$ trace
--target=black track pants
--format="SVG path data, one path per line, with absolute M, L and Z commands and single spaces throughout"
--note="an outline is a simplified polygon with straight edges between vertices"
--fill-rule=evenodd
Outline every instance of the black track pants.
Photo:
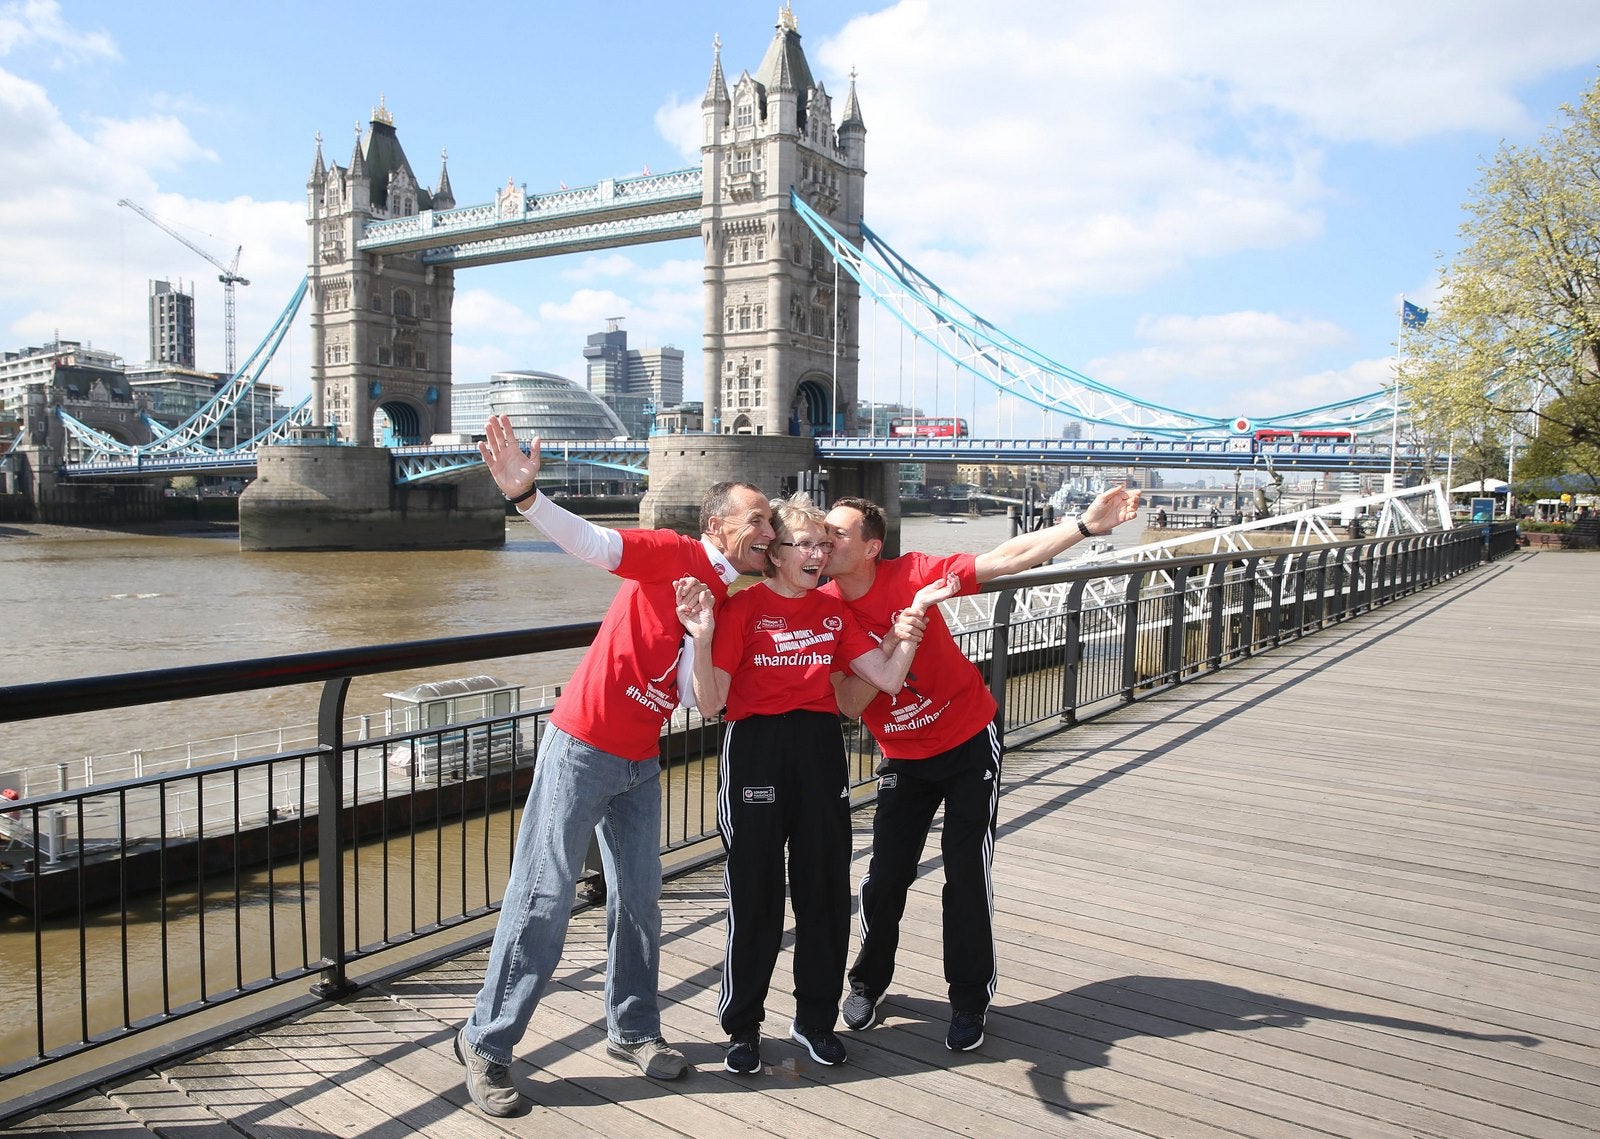
M 848 973 L 852 989 L 875 999 L 887 989 L 893 976 L 901 922 L 935 812 L 943 804 L 942 852 L 945 881 L 942 900 L 944 969 L 953 1011 L 981 1012 L 987 1009 L 996 989 L 997 969 L 993 930 L 992 867 L 999 795 L 1000 755 L 997 735 L 992 724 L 966 742 L 939 755 L 919 760 L 885 760 L 880 766 L 871 861 L 860 886 L 861 948 Z
M 727 725 L 721 757 L 718 828 L 727 852 L 725 884 L 729 901 L 727 943 L 718 1009 L 721 1026 L 729 1035 L 757 1028 L 764 1018 L 764 1004 L 785 927 L 785 847 L 789 855 L 789 894 L 795 917 L 794 977 L 798 1019 L 805 1028 L 832 1029 L 842 991 L 849 935 L 851 838 L 847 766 L 838 716 L 804 710 L 774 716 L 752 716 Z

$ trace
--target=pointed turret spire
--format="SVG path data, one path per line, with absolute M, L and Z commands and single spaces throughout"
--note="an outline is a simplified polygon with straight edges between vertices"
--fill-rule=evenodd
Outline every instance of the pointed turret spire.
M 308 184 L 320 184 L 326 175 L 326 169 L 322 152 L 322 136 L 319 130 L 315 136 L 316 150 L 313 169 Z
M 850 126 L 865 129 L 864 121 L 859 106 L 856 89 L 856 71 L 853 67 L 850 73 L 850 84 L 842 117 L 839 124 L 840 129 Z
M 363 128 L 358 122 L 355 127 L 355 144 L 349 169 L 352 178 L 364 178 L 366 173 L 366 165 L 361 145 Z
M 449 179 L 447 165 L 447 153 L 446 149 L 441 149 L 441 172 L 436 189 L 432 196 L 431 208 L 438 210 L 444 210 L 453 209 L 456 205 Z
M 731 102 L 720 56 L 721 46 L 720 35 L 713 40 L 714 54 L 713 66 L 705 95 L 702 102 L 702 107 L 726 105 Z

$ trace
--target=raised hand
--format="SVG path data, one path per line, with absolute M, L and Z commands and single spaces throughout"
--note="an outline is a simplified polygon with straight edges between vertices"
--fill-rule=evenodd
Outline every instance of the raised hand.
M 518 498 L 533 488 L 540 468 L 540 440 L 535 436 L 531 441 L 531 454 L 525 453 L 514 435 L 509 417 L 502 415 L 491 416 L 485 425 L 485 438 L 478 443 L 478 450 L 502 494 L 509 498 Z
M 958 595 L 961 588 L 959 574 L 951 573 L 938 580 L 924 585 L 913 598 L 912 608 L 925 615 L 932 607 L 942 601 Z
M 1137 516 L 1141 493 L 1138 489 L 1129 489 L 1125 484 L 1103 492 L 1082 514 L 1082 524 L 1095 534 L 1107 534 L 1121 523 L 1131 520 Z

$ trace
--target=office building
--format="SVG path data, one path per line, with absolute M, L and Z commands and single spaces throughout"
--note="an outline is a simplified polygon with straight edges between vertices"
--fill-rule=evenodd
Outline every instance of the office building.
M 583 351 L 587 364 L 587 388 L 610 406 L 623 422 L 630 437 L 641 438 L 651 433 L 654 416 L 662 409 L 683 403 L 683 351 L 672 346 L 644 349 L 628 349 L 626 331 L 621 328 L 621 318 L 609 318 L 605 331 L 591 334 Z
M 195 369 L 196 361 L 194 298 L 192 293 L 186 293 L 164 280 L 151 280 L 149 296 L 149 361 L 155 364 L 172 364 L 181 368 Z

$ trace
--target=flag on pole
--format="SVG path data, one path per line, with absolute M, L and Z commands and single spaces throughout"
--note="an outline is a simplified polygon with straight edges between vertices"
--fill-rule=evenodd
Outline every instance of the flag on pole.
M 1427 322 L 1429 315 L 1429 311 L 1406 301 L 1402 301 L 1402 320 L 1404 327 L 1418 329 L 1422 328 Z

